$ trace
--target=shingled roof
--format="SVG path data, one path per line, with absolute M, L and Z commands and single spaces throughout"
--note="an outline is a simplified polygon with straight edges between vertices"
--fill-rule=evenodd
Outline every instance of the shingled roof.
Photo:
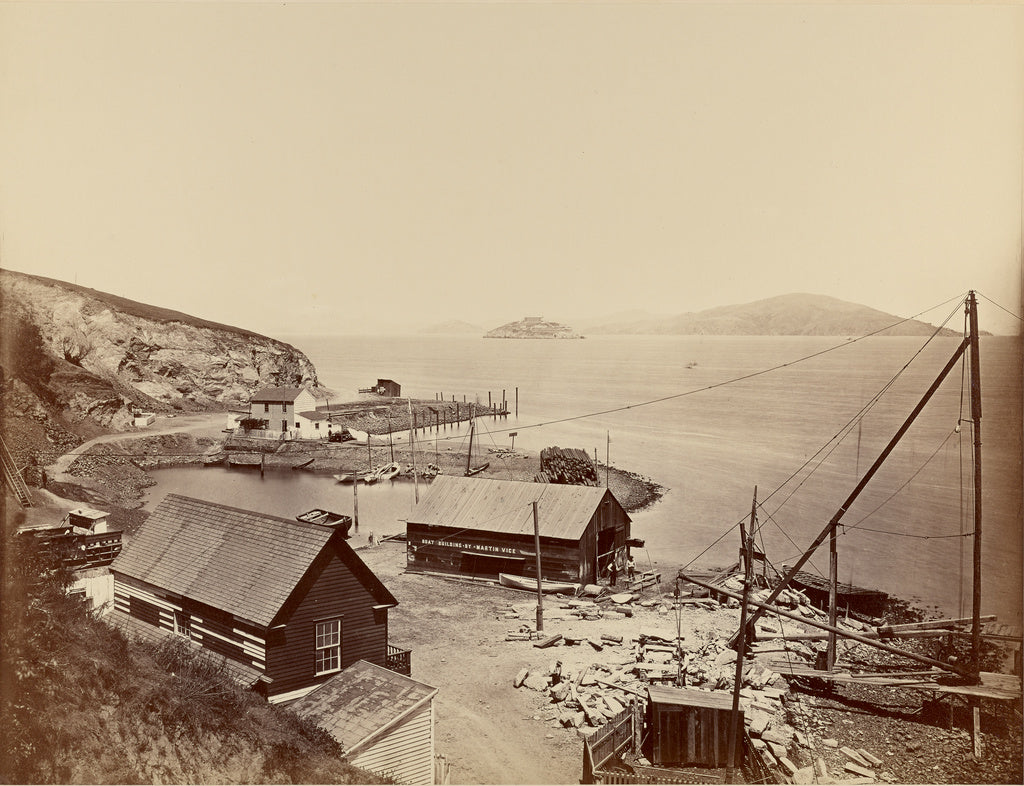
M 575 540 L 581 537 L 606 495 L 618 506 L 614 496 L 606 488 L 458 477 L 440 475 L 432 482 L 426 495 L 410 512 L 407 523 L 511 534 L 533 534 L 532 502 L 537 501 L 539 532 L 541 536 Z
M 251 403 L 262 403 L 291 402 L 296 400 L 300 394 L 307 390 L 302 387 L 267 387 L 259 390 L 251 399 Z
M 436 693 L 438 689 L 363 660 L 359 660 L 292 704 L 290 709 L 327 730 L 341 743 L 347 756 L 352 756 L 376 738 L 379 733 L 393 726 Z
M 122 574 L 219 609 L 262 626 L 268 627 L 335 533 L 333 529 L 231 507 L 171 493 L 165 497 L 111 565 L 111 572 Z M 358 575 L 379 603 L 394 605 L 397 601 L 343 539 L 337 536 L 331 546 L 351 570 Z

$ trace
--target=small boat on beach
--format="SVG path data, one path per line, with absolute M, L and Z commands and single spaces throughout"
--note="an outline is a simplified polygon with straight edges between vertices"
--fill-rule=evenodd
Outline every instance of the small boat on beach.
M 352 524 L 352 517 L 323 509 L 313 509 L 295 517 L 298 521 L 341 530 L 344 537 L 348 538 L 348 532 Z
M 355 481 L 357 477 L 355 473 L 348 473 L 346 474 L 337 474 L 333 475 L 335 480 L 340 483 L 351 483 Z
M 498 577 L 499 583 L 503 586 L 532 591 L 537 591 L 537 580 L 533 578 L 509 574 L 500 573 Z M 541 580 L 541 592 L 549 593 L 575 594 L 577 587 L 576 583 L 551 580 Z
M 204 455 L 202 459 L 203 466 L 214 466 L 223 463 L 227 456 L 225 452 L 219 451 L 215 453 Z
M 396 462 L 392 462 L 375 471 L 379 480 L 391 480 L 401 472 L 401 466 Z
M 292 466 L 292 470 L 299 470 L 308 468 L 312 465 L 316 458 L 314 457 Z

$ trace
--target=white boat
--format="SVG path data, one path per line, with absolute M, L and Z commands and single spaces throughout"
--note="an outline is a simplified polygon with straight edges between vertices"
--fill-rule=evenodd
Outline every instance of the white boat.
M 537 579 L 509 574 L 500 573 L 498 579 L 502 586 L 533 591 L 537 591 Z M 542 593 L 552 593 L 575 594 L 578 585 L 571 582 L 564 582 L 552 580 L 541 580 L 541 589 Z
M 389 480 L 393 478 L 401 472 L 401 467 L 399 463 L 395 462 L 392 462 L 378 469 L 376 473 L 379 480 Z

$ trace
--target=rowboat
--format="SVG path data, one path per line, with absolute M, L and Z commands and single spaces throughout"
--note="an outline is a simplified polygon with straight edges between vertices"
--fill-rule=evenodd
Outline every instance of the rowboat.
M 295 517 L 298 521 L 315 524 L 321 526 L 335 528 L 342 531 L 344 537 L 348 538 L 348 531 L 352 524 L 352 518 L 349 516 L 322 509 L 313 509 Z
M 378 469 L 376 473 L 379 480 L 390 480 L 400 473 L 402 467 L 396 462 L 392 462 Z
M 337 474 L 333 475 L 335 480 L 340 483 L 353 483 L 356 479 L 356 475 L 353 473 L 349 473 L 347 474 Z
M 537 579 L 509 574 L 500 573 L 498 577 L 499 582 L 502 586 L 533 591 L 537 591 Z M 570 582 L 563 582 L 552 580 L 541 580 L 541 589 L 542 593 L 559 593 L 568 594 L 576 592 L 577 584 Z

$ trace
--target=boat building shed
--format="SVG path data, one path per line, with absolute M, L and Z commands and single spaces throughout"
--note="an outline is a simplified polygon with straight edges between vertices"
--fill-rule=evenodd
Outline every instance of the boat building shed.
M 538 502 L 538 526 L 540 537 L 542 579 L 594 584 L 614 558 L 621 567 L 627 558 L 631 519 L 612 493 L 607 488 L 444 476 L 437 477 L 407 520 L 407 565 L 411 569 L 494 578 L 500 573 L 537 578 L 534 534 L 533 503 Z
M 388 610 L 398 602 L 347 543 L 342 528 L 299 522 L 174 494 L 166 496 L 112 564 L 115 607 L 110 621 L 145 640 L 177 635 L 219 659 L 235 678 L 276 702 L 296 700 L 359 659 L 393 668 L 402 660 L 408 674 L 408 652 L 403 660 L 388 642 Z

